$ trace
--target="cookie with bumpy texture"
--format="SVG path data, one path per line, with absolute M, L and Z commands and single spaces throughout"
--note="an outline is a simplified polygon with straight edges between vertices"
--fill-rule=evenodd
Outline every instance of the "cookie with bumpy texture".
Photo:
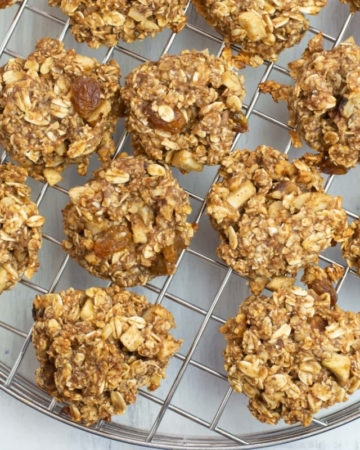
M 224 39 L 227 46 L 224 55 L 240 68 L 243 63 L 255 66 L 262 64 L 264 59 L 275 62 L 282 51 L 299 43 L 309 28 L 309 23 L 304 14 L 317 14 L 326 4 L 326 0 L 279 0 L 275 2 L 269 1 L 246 0 L 242 1 L 224 0 L 193 0 L 198 12 Z M 241 45 L 241 50 L 237 56 L 233 56 L 229 44 Z
M 360 313 L 346 312 L 337 306 L 330 308 L 331 299 L 328 291 L 319 295 L 313 290 L 307 290 L 297 287 L 292 287 L 275 292 L 270 298 L 262 295 L 248 297 L 241 305 L 236 316 L 228 320 L 220 329 L 228 342 L 224 353 L 226 370 L 230 384 L 236 392 L 245 394 L 249 399 L 248 407 L 253 416 L 263 423 L 276 424 L 282 419 L 288 424 L 300 423 L 304 426 L 310 425 L 314 414 L 323 409 L 347 400 L 348 396 L 360 388 Z
M 119 65 L 113 60 L 106 64 L 99 64 L 97 60 L 77 54 L 74 50 L 66 50 L 63 43 L 55 39 L 43 38 L 37 42 L 34 52 L 27 59 L 13 58 L 0 69 L 0 142 L 11 157 L 27 170 L 31 176 L 38 180 L 45 180 L 52 186 L 61 180 L 61 173 L 69 164 L 77 164 L 79 173 L 85 176 L 91 153 L 97 152 L 102 160 L 107 160 L 114 150 L 114 145 L 111 136 L 119 116 L 119 79 L 121 74 Z
M 219 172 L 221 179 L 212 186 L 207 197 L 207 211 L 213 226 L 219 233 L 221 243 L 217 250 L 218 255 L 232 268 L 241 274 L 250 278 L 250 289 L 257 294 L 270 282 L 269 288 L 274 288 L 283 282 L 291 283 L 287 277 L 294 278 L 301 268 L 318 261 L 319 253 L 344 238 L 342 233 L 347 227 L 346 214 L 342 207 L 342 198 L 326 194 L 322 186 L 322 178 L 316 169 L 308 167 L 302 160 L 287 161 L 289 157 L 270 147 L 260 146 L 255 151 L 237 150 L 223 160 Z
M 182 172 L 201 171 L 205 165 L 218 165 L 222 158 L 229 153 L 236 133 L 247 131 L 247 120 L 241 112 L 242 102 L 245 96 L 243 77 L 236 74 L 225 60 L 211 55 L 206 51 L 202 52 L 185 50 L 179 55 L 164 55 L 159 61 L 146 63 L 134 69 L 126 78 L 121 93 L 126 112 L 125 125 L 131 136 L 135 154 L 144 154 L 153 160 L 164 161 L 168 164 L 179 168 Z
M 260 84 L 260 90 L 265 93 L 270 93 L 275 101 L 286 100 L 290 114 L 289 125 L 296 129 L 291 134 L 292 142 L 295 147 L 302 147 L 301 138 L 319 154 L 315 155 L 306 155 L 310 164 L 318 165 L 323 172 L 329 174 L 345 174 L 348 170 L 356 165 L 360 157 L 360 107 L 358 101 L 358 97 L 360 93 L 360 48 L 351 37 L 333 49 L 328 51 L 322 49 L 322 36 L 319 34 L 310 41 L 307 49 L 300 59 L 289 64 L 290 74 L 295 82 L 294 86 L 282 85 L 271 81 Z
M 27 176 L 26 170 L 12 164 L 0 164 L 0 294 L 5 290 L 12 289 L 24 274 L 28 278 L 32 277 L 36 271 L 39 265 L 38 260 L 38 253 L 41 247 L 42 241 L 41 230 L 45 220 L 39 213 L 37 206 L 30 199 L 30 188 L 25 183 Z
M 135 157 L 122 154 L 95 172 L 93 179 L 82 186 L 73 188 L 69 190 L 70 202 L 63 211 L 64 227 L 67 238 L 63 243 L 63 248 L 83 267 L 93 275 L 110 280 L 119 285 L 124 287 L 144 284 L 156 276 L 173 274 L 176 269 L 176 264 L 181 251 L 188 247 L 196 226 L 187 222 L 187 216 L 192 212 L 188 196 L 179 185 L 168 167 L 156 164 L 142 156 Z
M 166 28 L 170 28 L 174 32 L 179 32 L 186 24 L 185 8 L 187 0 L 111 0 L 96 2 L 89 0 L 49 0 L 50 6 L 58 6 L 64 14 L 68 15 L 72 24 L 71 31 L 75 39 L 79 42 L 85 42 L 91 47 L 96 49 L 100 46 L 112 47 L 117 45 L 119 38 L 125 42 L 133 42 L 137 40 L 142 40 L 148 37 L 153 37 Z
M 151 391 L 157 389 L 165 375 L 165 370 L 171 358 L 181 346 L 182 340 L 175 340 L 169 332 L 175 325 L 172 314 L 161 305 L 151 305 L 144 296 L 134 294 L 114 286 L 104 289 L 95 287 L 83 291 L 70 288 L 57 294 L 39 295 L 35 298 L 33 312 L 35 321 L 32 339 L 40 365 L 36 372 L 36 381 L 39 386 L 58 401 L 70 403 L 68 411 L 73 421 L 91 425 L 99 419 L 111 421 L 111 416 L 125 413 L 126 406 L 132 404 L 136 401 L 138 389 L 145 386 Z

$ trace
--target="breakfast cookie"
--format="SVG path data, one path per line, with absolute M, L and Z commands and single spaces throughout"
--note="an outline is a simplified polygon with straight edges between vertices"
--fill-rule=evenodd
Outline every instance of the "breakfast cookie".
M 179 254 L 188 246 L 196 228 L 193 224 L 187 223 L 187 216 L 192 212 L 188 196 L 179 185 L 168 168 L 154 163 L 143 156 L 133 157 L 123 153 L 113 161 L 106 164 L 94 173 L 94 177 L 83 186 L 71 188 L 69 192 L 70 202 L 63 211 L 64 225 L 67 238 L 63 243 L 63 247 L 76 261 L 93 275 L 110 280 L 123 287 L 141 285 L 157 276 L 174 274 Z

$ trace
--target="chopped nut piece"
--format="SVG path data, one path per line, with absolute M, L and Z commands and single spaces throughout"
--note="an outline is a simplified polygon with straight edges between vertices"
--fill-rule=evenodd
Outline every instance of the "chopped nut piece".
M 120 114 L 119 101 L 120 86 L 119 81 L 121 74 L 119 65 L 113 60 L 106 64 L 99 64 L 96 60 L 76 54 L 74 50 L 65 50 L 64 44 L 55 39 L 45 38 L 38 41 L 34 52 L 29 55 L 28 59 L 12 59 L 4 66 L 0 68 L 0 142 L 12 158 L 29 171 L 29 175 L 38 180 L 45 180 L 52 186 L 61 181 L 61 173 L 69 164 L 77 164 L 79 174 L 85 175 L 91 153 L 97 152 L 102 160 L 108 160 L 115 149 L 111 136 Z
M 291 285 L 299 270 L 317 261 L 320 252 L 337 242 L 344 241 L 344 231 L 347 227 L 345 211 L 341 208 L 342 198 L 327 195 L 322 186 L 322 179 L 316 168 L 307 166 L 302 160 L 288 161 L 287 156 L 270 147 L 260 146 L 255 151 L 237 150 L 223 159 L 219 172 L 221 180 L 212 186 L 207 197 L 207 209 L 212 225 L 219 233 L 221 243 L 217 250 L 218 255 L 232 268 L 241 274 L 250 278 L 250 290 L 256 294 L 260 293 L 266 286 L 274 290 Z M 333 287 L 326 286 L 334 301 L 336 296 Z
M 168 167 L 155 164 L 143 156 L 133 157 L 122 153 L 115 160 L 104 165 L 94 173 L 94 178 L 83 186 L 70 189 L 69 194 L 71 202 L 65 207 L 63 213 L 65 233 L 69 239 L 63 242 L 63 248 L 82 266 L 92 274 L 101 278 L 110 279 L 115 283 L 124 287 L 144 284 L 156 276 L 174 274 L 180 253 L 188 246 L 196 228 L 194 225 L 186 222 L 187 217 L 191 212 L 188 196 L 180 187 Z
M 291 133 L 291 138 L 295 147 L 302 147 L 301 138 L 303 140 L 320 155 L 305 154 L 303 159 L 310 165 L 319 167 L 321 171 L 327 174 L 342 175 L 357 164 L 360 157 L 360 105 L 358 101 L 359 93 L 359 81 L 360 47 L 356 45 L 353 38 L 348 39 L 329 51 L 322 50 L 322 37 L 320 33 L 310 41 L 306 50 L 300 59 L 289 64 L 290 73 L 295 82 L 294 86 L 282 85 L 271 81 L 259 84 L 260 90 L 265 93 L 270 93 L 275 101 L 286 100 L 290 114 L 289 125 L 295 128 Z
M 271 280 L 266 286 L 269 290 L 273 291 L 277 291 L 280 289 L 291 288 L 296 280 L 293 278 L 282 276 L 278 276 L 280 277 L 275 277 L 271 279 Z
M 249 410 L 261 423 L 276 424 L 281 418 L 288 424 L 300 423 L 305 426 L 310 425 L 313 415 L 322 409 L 347 400 L 349 395 L 360 387 L 360 372 L 358 368 L 359 354 L 358 345 L 360 334 L 360 314 L 344 311 L 337 306 L 332 309 L 329 296 L 319 296 L 312 290 L 308 291 L 295 287 L 278 290 L 270 297 L 252 295 L 241 304 L 237 316 L 230 318 L 220 329 L 228 342 L 224 352 L 225 366 L 230 384 L 236 392 L 243 393 L 249 397 Z
M 100 46 L 111 47 L 117 45 L 119 38 L 126 42 L 133 42 L 137 40 L 142 40 L 148 37 L 153 37 L 165 28 L 169 28 L 174 32 L 179 32 L 186 24 L 185 8 L 187 4 L 186 0 L 134 0 L 130 1 L 116 0 L 105 2 L 95 2 L 91 0 L 49 0 L 49 5 L 58 7 L 69 16 L 72 24 L 71 30 L 77 42 L 85 42 L 91 47 L 96 49 Z
M 183 340 L 175 340 L 169 332 L 174 325 L 173 315 L 161 305 L 152 306 L 144 296 L 137 295 L 114 286 L 110 288 L 91 288 L 85 291 L 75 290 L 71 288 L 58 294 L 38 295 L 34 301 L 34 316 L 35 322 L 32 339 L 40 365 L 36 372 L 36 381 L 39 387 L 58 400 L 70 403 L 69 413 L 73 421 L 91 425 L 99 419 L 111 421 L 111 416 L 125 413 L 127 405 L 133 404 L 136 400 L 138 388 L 145 386 L 152 391 L 159 387 L 170 359 L 180 348 Z M 126 325 L 129 320 L 145 322 L 142 328 L 138 329 L 135 324 L 123 331 L 122 322 Z M 60 298 L 63 308 L 55 316 L 54 305 L 55 298 Z M 92 314 L 84 316 L 83 311 L 91 304 Z
M 237 132 L 247 131 L 247 118 L 241 113 L 242 101 L 245 96 L 243 77 L 236 74 L 225 60 L 209 55 L 208 51 L 201 52 L 184 50 L 180 55 L 164 55 L 159 61 L 146 63 L 136 68 L 127 76 L 121 95 L 126 110 L 125 125 L 131 136 L 135 154 L 144 154 L 155 161 L 163 161 L 179 169 L 184 173 L 203 170 L 204 165 L 218 165 L 222 158 L 230 152 L 233 140 Z
M 309 27 L 309 23 L 304 14 L 316 15 L 326 4 L 326 0 L 312 1 L 314 0 L 279 0 L 273 2 L 254 0 L 241 1 L 225 0 L 193 0 L 199 14 L 203 16 L 207 22 L 221 34 L 227 46 L 223 56 L 232 61 L 234 65 L 241 63 L 257 66 L 263 63 L 263 59 L 276 61 L 279 55 L 284 49 L 289 48 L 299 43 Z M 237 44 L 241 46 L 241 50 L 237 56 L 233 57 L 229 44 Z
M 39 266 L 38 259 L 38 253 L 41 247 L 42 242 L 41 229 L 45 219 L 39 215 L 37 207 L 30 199 L 30 188 L 25 185 L 27 174 L 26 170 L 17 166 L 10 164 L 0 164 L 0 294 L 5 290 L 12 289 L 25 273 L 26 278 L 31 278 L 34 274 Z
M 43 169 L 43 174 L 44 178 L 46 181 L 50 186 L 54 186 L 55 185 L 62 180 L 62 176 L 61 175 L 57 170 L 53 169 Z
M 335 353 L 329 358 L 323 359 L 321 362 L 322 366 L 326 368 L 333 373 L 338 380 L 342 383 L 348 382 L 350 376 L 350 372 L 351 360 L 349 356 Z
M 241 184 L 237 190 L 230 192 L 229 196 L 227 197 L 227 201 L 233 208 L 238 209 L 245 203 L 253 196 L 256 194 L 256 189 L 252 182 L 248 180 Z
M 360 221 L 359 219 L 352 222 L 349 228 L 344 232 L 345 239 L 341 246 L 342 254 L 343 257 L 351 268 L 354 268 L 360 276 Z
M 184 150 L 182 150 L 174 153 L 170 162 L 171 165 L 178 168 L 184 173 L 192 171 L 201 172 L 204 166 L 203 164 L 196 161 L 193 156 L 191 152 Z
M 127 349 L 128 350 L 132 352 L 136 351 L 140 345 L 144 342 L 144 340 L 141 333 L 138 329 L 134 323 L 126 332 L 122 334 L 120 340 L 122 343 Z
M 122 395 L 117 391 L 111 391 L 110 396 L 111 402 L 114 407 L 120 411 L 119 414 L 123 414 L 122 413 L 121 411 L 125 412 L 126 407 L 126 403 Z

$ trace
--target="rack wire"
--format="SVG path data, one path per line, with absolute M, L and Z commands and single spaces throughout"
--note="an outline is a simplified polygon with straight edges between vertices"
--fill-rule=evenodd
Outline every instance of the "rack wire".
M 177 407 L 173 402 L 174 396 L 187 370 L 192 367 L 202 371 L 211 377 L 226 381 L 225 374 L 195 359 L 194 355 L 210 321 L 221 324 L 226 320 L 214 311 L 232 275 L 241 277 L 215 258 L 207 256 L 202 252 L 190 248 L 182 252 L 178 263 L 178 267 L 186 253 L 225 273 L 208 309 L 204 308 L 168 291 L 174 276 L 169 276 L 161 287 L 151 284 L 147 284 L 147 289 L 156 295 L 156 303 L 162 303 L 165 298 L 202 317 L 202 321 L 186 354 L 178 353 L 175 357 L 181 365 L 164 399 L 144 391 L 140 391 L 140 396 L 159 406 L 159 411 L 148 430 L 115 423 L 108 423 L 101 421 L 89 428 L 73 423 L 63 412 L 62 406 L 57 403 L 19 373 L 19 368 L 29 350 L 32 328 L 25 332 L 7 322 L 2 320 L 0 308 L 0 328 L 22 339 L 21 348 L 13 364 L 9 366 L 0 360 L 0 389 L 35 409 L 64 423 L 106 438 L 154 448 L 179 449 L 183 448 L 202 449 L 226 449 L 230 450 L 259 448 L 274 444 L 285 443 L 327 431 L 360 417 L 360 402 L 348 404 L 342 409 L 320 418 L 315 418 L 310 426 L 305 428 L 299 426 L 284 428 L 273 428 L 269 431 L 237 435 L 219 424 L 232 396 L 232 389 L 228 388 L 211 420 L 206 420 L 182 408 Z M 24 0 L 20 4 L 7 31 L 0 45 L 0 56 L 21 57 L 18 53 L 9 48 L 9 43 L 13 34 L 17 32 L 20 20 L 26 10 L 62 26 L 62 30 L 58 38 L 63 41 L 69 30 L 69 21 L 65 21 L 32 4 L 28 0 Z M 163 433 L 159 429 L 167 410 L 183 417 L 215 433 L 217 437 L 180 436 Z M 69 258 L 66 254 L 48 289 L 35 282 L 23 280 L 20 283 L 32 292 L 43 294 L 55 291 L 69 262 Z M 255 108 L 260 95 L 257 88 L 248 103 L 244 107 L 247 117 L 256 116 L 286 130 L 291 129 L 287 124 Z M 103 63 L 107 62 L 116 51 L 141 63 L 147 58 L 119 45 L 106 51 Z M 333 46 L 339 45 L 349 27 L 354 14 L 349 14 L 336 37 L 323 32 L 324 39 Z M 219 37 L 206 30 L 192 24 L 188 23 L 184 32 L 191 31 L 219 44 L 221 53 L 224 44 Z M 278 64 L 265 62 L 265 70 L 260 81 L 266 81 L 274 71 L 289 77 L 288 70 Z M 195 222 L 199 223 L 205 211 L 205 199 L 194 192 L 188 192 L 191 199 L 198 204 L 198 211 Z M 38 208 L 51 188 L 67 195 L 67 189 L 59 186 L 51 187 L 47 184 L 43 184 L 36 200 Z M 345 272 L 337 287 L 338 293 L 342 289 L 347 278 L 356 275 L 350 268 L 344 265 Z M 171 34 L 166 43 L 161 54 L 169 52 L 172 48 L 177 35 Z M 115 156 L 122 151 L 125 145 L 127 134 L 123 132 L 117 144 Z M 56 246 L 60 246 L 61 242 L 51 234 L 43 233 L 43 239 Z M 325 263 L 342 264 L 322 254 L 320 259 Z M 324 187 L 329 191 L 335 176 L 330 176 Z M 346 211 L 350 220 L 359 218 L 355 212 Z M 290 138 L 283 151 L 288 154 L 291 148 Z M 0 163 L 6 162 L 7 155 L 4 151 L 0 158 Z M 320 30 L 311 27 L 308 33 L 317 34 Z

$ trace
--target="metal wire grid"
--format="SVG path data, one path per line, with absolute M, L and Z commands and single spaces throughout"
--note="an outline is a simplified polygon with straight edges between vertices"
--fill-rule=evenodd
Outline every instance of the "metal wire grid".
M 232 272 L 227 266 L 192 249 L 187 249 L 181 253 L 178 265 L 186 252 L 211 264 L 226 270 L 226 274 L 208 310 L 204 309 L 167 291 L 174 276 L 169 276 L 161 289 L 148 283 L 147 288 L 157 294 L 156 304 L 167 298 L 203 316 L 203 321 L 187 354 L 177 354 L 176 358 L 183 362 L 164 401 L 145 391 L 140 391 L 140 395 L 161 406 L 160 410 L 149 432 L 113 423 L 98 422 L 95 426 L 87 428 L 79 424 L 75 424 L 62 414 L 62 407 L 31 383 L 17 373 L 30 343 L 32 329 L 26 333 L 0 320 L 0 327 L 24 339 L 21 349 L 12 367 L 8 367 L 0 361 L 0 389 L 37 410 L 55 418 L 60 421 L 103 437 L 134 444 L 157 448 L 177 449 L 188 447 L 195 449 L 211 448 L 215 450 L 220 449 L 260 448 L 273 444 L 285 443 L 320 433 L 351 421 L 360 417 L 360 401 L 322 419 L 315 419 L 309 428 L 295 427 L 250 435 L 237 436 L 217 426 L 232 393 L 232 388 L 228 389 L 211 421 L 206 421 L 201 418 L 171 404 L 174 395 L 189 364 L 213 376 L 226 380 L 223 374 L 193 359 L 194 353 L 210 319 L 222 324 L 226 321 L 214 313 L 216 305 L 228 282 Z M 218 434 L 219 438 L 211 438 L 187 437 L 161 434 L 157 432 L 163 418 L 167 410 L 172 411 Z M 63 40 L 69 28 L 69 21 L 64 21 L 34 6 L 28 4 L 28 0 L 23 0 L 0 46 L 0 58 L 4 54 L 14 57 L 22 57 L 7 47 L 25 9 L 57 23 L 63 26 L 59 39 Z M 260 94 L 257 88 L 250 102 L 245 108 L 247 119 L 253 114 L 284 128 L 290 130 L 289 126 L 274 118 L 254 108 Z M 54 291 L 65 269 L 69 259 L 68 254 L 64 259 L 49 289 L 44 288 L 30 281 L 22 280 L 22 284 L 42 294 Z M 103 62 L 107 62 L 115 50 L 142 62 L 146 62 L 146 58 L 120 46 L 108 49 Z M 353 15 L 349 14 L 336 38 L 323 32 L 323 37 L 336 46 L 342 39 L 351 21 Z M 187 28 L 220 44 L 219 54 L 225 45 L 218 37 L 188 23 Z M 288 71 L 277 64 L 265 62 L 266 69 L 260 82 L 268 80 L 272 69 L 287 75 Z M 205 199 L 189 191 L 189 196 L 201 204 L 196 223 L 200 221 L 205 209 Z M 357 276 L 349 267 L 345 267 L 345 272 L 337 287 L 338 293 L 349 274 Z M 115 156 L 123 149 L 127 135 L 125 131 L 118 142 Z M 49 188 L 48 184 L 44 184 L 36 201 L 38 207 Z M 170 50 L 176 36 L 173 32 L 163 50 L 162 55 Z M 43 234 L 44 239 L 56 245 L 62 245 L 57 239 L 48 234 Z M 335 176 L 330 176 L 324 188 L 329 189 Z M 326 263 L 338 263 L 322 255 L 319 257 Z M 348 216 L 353 219 L 359 218 L 353 212 L 347 211 Z M 67 194 L 67 190 L 59 186 L 52 188 Z M 290 139 L 283 153 L 288 153 L 291 146 Z M 5 151 L 0 159 L 0 163 L 5 163 L 6 157 Z M 310 27 L 310 32 L 317 34 L 318 30 Z

